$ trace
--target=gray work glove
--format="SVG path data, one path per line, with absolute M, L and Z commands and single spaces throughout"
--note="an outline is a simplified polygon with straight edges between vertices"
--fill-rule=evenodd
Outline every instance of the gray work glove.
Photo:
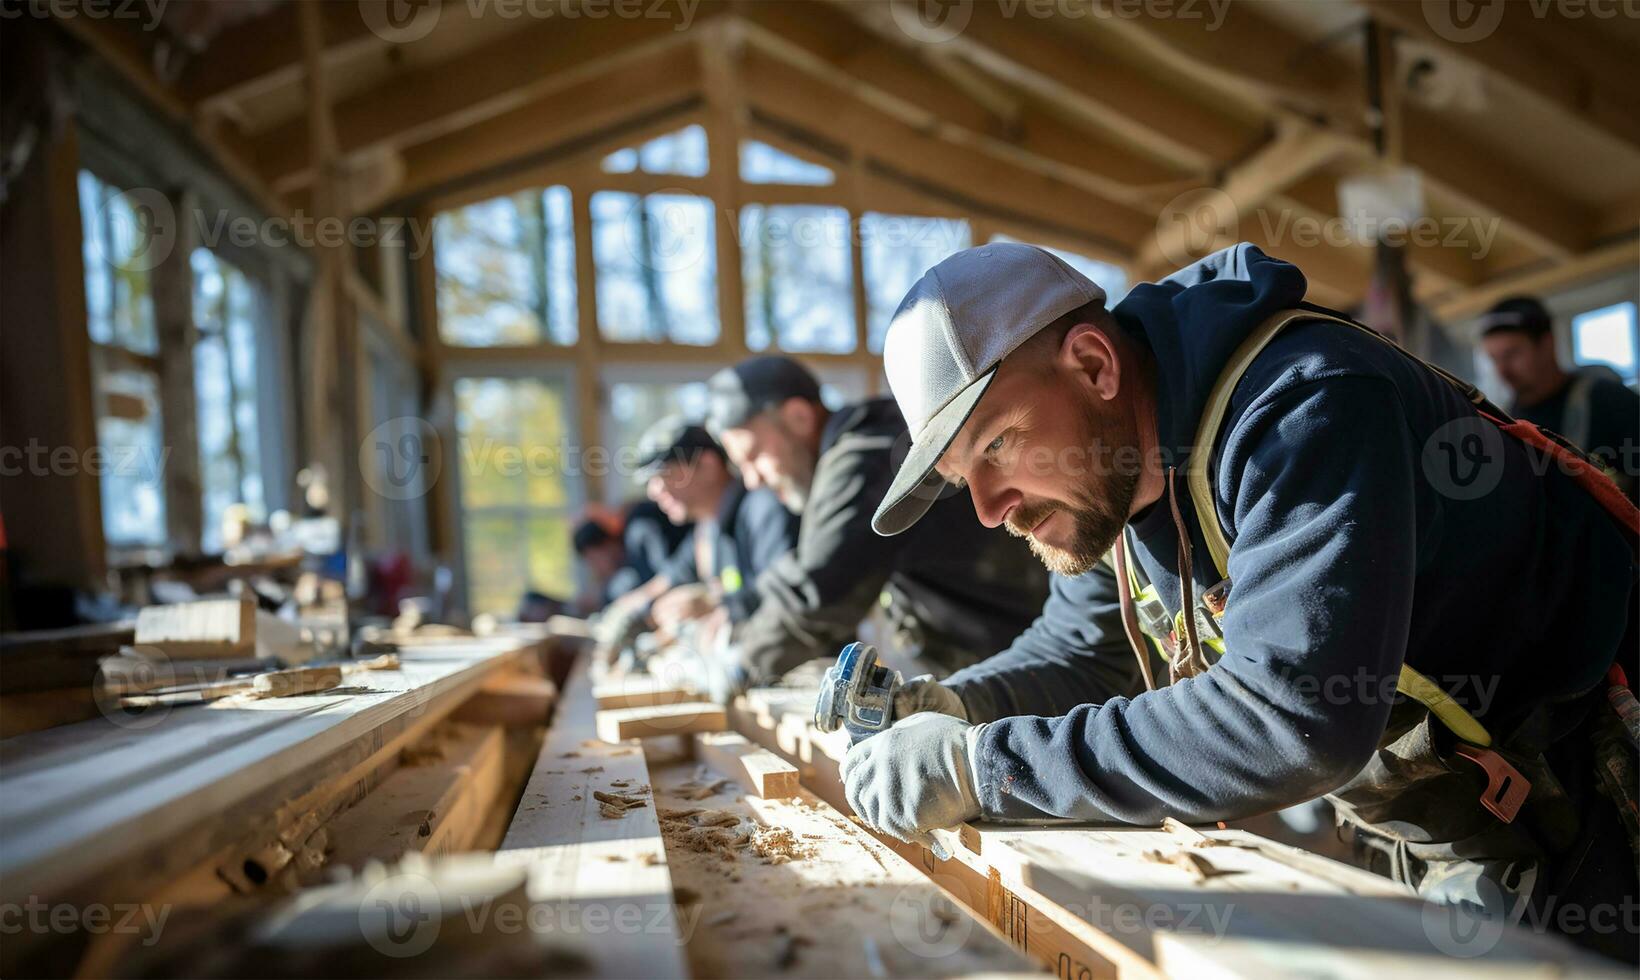
M 906 681 L 897 691 L 894 701 L 894 719 L 898 721 L 920 712 L 937 712 L 967 721 L 967 712 L 960 696 L 934 679 L 933 675 L 925 674 Z
M 943 713 L 924 711 L 894 724 L 890 729 L 853 745 L 844 759 L 841 771 L 849 804 L 867 825 L 906 842 L 935 847 L 930 831 L 954 826 L 979 815 L 982 811 L 975 792 L 969 754 L 971 725 Z

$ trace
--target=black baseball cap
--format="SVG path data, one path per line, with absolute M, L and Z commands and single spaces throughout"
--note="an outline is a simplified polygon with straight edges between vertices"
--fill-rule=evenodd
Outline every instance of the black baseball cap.
M 821 399 L 819 382 L 809 370 L 792 358 L 776 355 L 767 355 L 750 358 L 715 374 L 708 380 L 708 404 L 705 424 L 712 434 L 744 426 L 759 413 L 795 397 L 818 403 Z
M 1516 296 L 1504 300 L 1493 306 L 1478 322 L 1481 334 L 1485 336 L 1508 332 L 1518 332 L 1534 339 L 1547 335 L 1552 331 L 1552 317 L 1540 299 L 1529 296 Z
M 702 425 L 688 422 L 678 415 L 663 417 L 643 433 L 638 444 L 638 460 L 639 474 L 646 477 L 652 475 L 670 461 L 692 461 L 703 452 L 712 452 L 724 458 L 723 450 Z

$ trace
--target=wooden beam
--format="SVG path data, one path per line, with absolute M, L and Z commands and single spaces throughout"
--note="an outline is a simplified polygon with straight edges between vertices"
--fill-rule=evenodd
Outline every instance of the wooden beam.
M 449 723 L 433 730 L 408 753 L 409 761 L 401 761 L 398 769 L 359 802 L 330 821 L 328 837 L 333 848 L 327 864 L 361 870 L 370 860 L 390 864 L 411 851 L 431 855 L 469 850 L 474 846 L 490 812 L 500 800 L 503 788 L 504 730 L 499 725 L 487 727 Z
M 1433 25 L 1456 26 L 1450 0 L 1356 0 L 1369 12 L 1410 36 L 1437 46 L 1445 53 L 1484 70 L 1501 81 L 1521 89 L 1557 108 L 1563 115 L 1634 150 L 1640 149 L 1640 89 L 1634 85 L 1632 61 L 1614 64 L 1591 39 L 1567 37 L 1555 44 L 1556 36 L 1567 33 L 1567 25 L 1550 16 L 1540 16 L 1528 5 L 1504 3 L 1479 15 L 1485 19 L 1470 31 L 1436 30 Z M 1496 23 L 1489 29 L 1480 29 L 1490 23 L 1495 9 Z
M 744 8 L 749 40 L 774 57 L 919 130 L 1118 201 L 1137 204 L 1157 182 L 1186 173 L 1086 129 L 1075 128 L 1039 109 L 1019 106 L 1004 120 L 957 90 L 934 79 L 926 60 L 861 30 L 852 20 L 823 4 L 764 3 Z
M 634 738 L 686 735 L 704 732 L 721 732 L 727 727 L 725 711 L 721 706 L 703 702 L 686 702 L 666 705 L 658 705 L 598 711 L 596 728 L 599 737 L 609 742 L 618 742 Z
M 593 697 L 598 710 L 673 704 L 695 700 L 696 694 L 677 685 L 653 679 L 647 676 L 629 675 L 601 683 L 593 689 Z
M 43 732 L 8 740 L 0 773 L 0 819 L 9 830 L 0 844 L 0 877 L 6 902 L 38 895 L 61 899 L 141 899 L 168 878 L 247 838 L 273 837 L 293 826 L 297 844 L 318 824 L 303 824 L 314 808 L 382 765 L 381 752 L 396 753 L 402 742 L 440 720 L 492 672 L 513 665 L 530 645 L 525 640 L 463 641 L 401 654 L 401 670 L 373 673 L 369 691 L 257 702 L 228 712 L 195 707 L 148 714 L 140 736 L 111 722 Z M 24 937 L 4 948 L 7 974 L 37 972 L 14 968 L 28 947 L 53 937 Z
M 568 86 L 555 95 L 533 101 L 459 131 L 404 149 L 405 177 L 395 195 L 401 199 L 426 194 L 435 189 L 607 131 L 631 119 L 669 110 L 682 111 L 696 102 L 700 70 L 694 52 L 685 46 L 656 53 L 648 59 Z M 667 78 L 668 85 L 655 85 L 654 78 Z
M 697 734 L 694 741 L 698 753 L 704 762 L 722 774 L 736 781 L 747 793 L 767 799 L 796 797 L 799 793 L 798 769 L 767 750 L 753 745 L 742 735 L 732 732 Z
M 553 909 L 552 953 L 555 963 L 572 962 L 587 976 L 681 978 L 688 976 L 673 898 L 673 887 L 644 755 L 636 744 L 606 745 L 591 739 L 595 725 L 585 658 L 580 659 L 564 685 L 564 709 L 552 727 L 524 791 L 518 810 L 495 857 L 496 864 L 528 868 L 530 898 Z M 609 942 L 608 925 L 635 920 L 644 926 Z M 633 805 L 607 803 L 598 796 L 633 801 Z
M 1235 92 L 1244 100 L 1265 98 L 1265 110 L 1278 120 L 1293 113 L 1281 91 L 1295 87 L 1313 90 L 1312 97 L 1295 105 L 1319 116 L 1319 123 L 1352 141 L 1364 165 L 1376 158 L 1367 138 L 1359 86 L 1360 70 L 1340 56 L 1324 51 L 1257 10 L 1258 5 L 1231 5 L 1222 23 L 1210 31 L 1174 18 L 1107 18 L 1100 23 L 1136 47 L 1164 58 L 1171 70 L 1204 90 Z M 1539 253 L 1561 258 L 1581 250 L 1589 242 L 1592 219 L 1568 196 L 1462 138 L 1447 119 L 1413 103 L 1400 105 L 1403 161 L 1479 218 L 1497 216 Z
M 740 144 L 748 123 L 741 70 L 745 47 L 742 25 L 733 18 L 710 25 L 697 34 L 696 46 L 706 103 L 709 164 L 708 179 L 715 190 L 712 194 L 720 334 L 730 358 L 737 360 L 747 352 L 739 220 L 741 203 Z
M 193 121 L 189 107 L 170 86 L 160 80 L 152 68 L 145 42 L 134 30 L 127 29 L 129 22 L 113 18 L 74 16 L 55 19 L 56 23 L 84 44 L 136 89 L 151 105 L 175 124 L 188 125 Z M 251 161 L 257 159 L 253 146 L 204 126 L 194 134 L 209 156 L 270 216 L 288 216 L 288 211 Z
M 543 726 L 547 724 L 557 699 L 557 689 L 553 682 L 544 678 L 525 674 L 508 674 L 495 677 L 485 683 L 481 690 L 451 716 L 454 721 L 480 724 L 487 723 L 513 727 Z
M 1640 239 L 1629 239 L 1589 251 L 1571 260 L 1543 263 L 1541 267 L 1501 277 L 1436 303 L 1434 311 L 1441 319 L 1449 321 L 1466 319 L 1478 315 L 1500 300 L 1517 293 L 1549 293 L 1587 281 L 1626 274 L 1632 278 L 1640 277 Z
M 960 32 L 938 41 L 940 50 L 961 55 L 979 67 L 1021 89 L 1082 118 L 1157 159 L 1203 174 L 1220 162 L 1239 158 L 1259 140 L 1258 128 L 1245 125 L 1219 109 L 1179 95 L 1108 54 L 1077 43 L 1063 27 L 1032 15 L 1015 16 L 995 3 L 963 5 L 968 17 Z M 862 4 L 834 1 L 885 37 L 915 45 L 889 4 Z
M 1215 187 L 1197 192 L 1186 192 L 1185 200 L 1190 202 L 1190 214 L 1169 214 L 1165 209 L 1155 234 L 1137 256 L 1136 267 L 1151 275 L 1162 275 L 1234 242 L 1225 240 L 1225 235 L 1238 227 L 1241 215 L 1252 215 L 1273 195 L 1350 151 L 1348 142 L 1332 133 L 1297 121 L 1285 121 L 1280 125 L 1274 138 L 1241 163 L 1231 168 Z
M 375 86 L 337 101 L 334 111 L 341 155 L 348 156 L 382 145 L 401 148 L 458 131 L 598 75 L 640 62 L 655 52 L 682 45 L 720 12 L 715 6 L 702 9 L 691 31 L 678 31 L 675 24 L 660 18 L 551 20 L 508 35 L 497 41 L 431 65 L 401 70 Z M 252 142 L 264 172 L 280 191 L 305 184 L 313 178 L 304 144 L 304 121 L 294 118 L 254 137 Z
M 212 38 L 204 50 L 186 60 L 175 85 L 182 100 L 208 113 L 222 104 L 258 95 L 275 89 L 300 83 L 304 71 L 300 27 L 295 3 L 277 4 L 261 15 L 236 24 Z M 390 0 L 362 0 L 358 3 L 318 3 L 325 26 L 326 43 L 323 56 L 327 63 L 345 61 L 357 55 L 388 47 L 388 42 L 372 31 L 363 11 L 373 5 L 377 23 L 390 23 L 384 13 Z M 419 7 L 418 16 L 436 16 L 430 6 Z
M 754 49 L 746 58 L 747 99 L 757 109 L 815 132 L 827 139 L 856 148 L 870 160 L 886 165 L 908 179 L 945 187 L 953 201 L 968 200 L 975 209 L 1009 212 L 1046 224 L 1082 229 L 1086 238 L 1106 241 L 1106 247 L 1126 255 L 1153 227 L 1153 221 L 1134 209 L 1098 197 L 1062 181 L 1021 170 L 1018 166 L 925 134 L 864 104 L 847 102 L 838 89 L 811 78 Z

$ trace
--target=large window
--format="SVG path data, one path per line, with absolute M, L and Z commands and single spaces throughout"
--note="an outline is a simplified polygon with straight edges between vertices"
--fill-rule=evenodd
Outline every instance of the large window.
M 697 345 L 715 344 L 721 332 L 718 306 L 713 205 L 707 198 L 678 194 L 638 195 L 613 191 L 594 192 L 590 200 L 596 277 L 598 322 L 601 335 L 609 340 L 630 342 L 667 341 Z
M 456 448 L 468 598 L 471 612 L 512 613 L 525 590 L 566 598 L 577 592 L 570 536 L 577 499 L 579 455 L 570 452 L 571 396 L 569 383 L 536 378 L 488 377 L 457 379 L 454 386 L 457 435 Z
M 764 350 L 773 345 L 785 351 L 847 353 L 856 348 L 854 303 L 849 238 L 850 220 L 846 209 L 820 206 L 770 206 L 750 204 L 741 207 L 739 228 L 747 340 L 753 350 Z
M 160 258 L 149 248 L 156 230 L 154 212 L 135 196 L 122 193 L 88 171 L 80 171 L 78 180 L 83 236 L 82 242 L 98 443 L 104 457 L 100 485 L 105 541 L 113 548 L 164 545 L 166 537 L 164 473 L 165 443 L 161 414 L 158 349 L 150 271 Z
M 748 183 L 829 186 L 835 183 L 835 174 L 830 168 L 804 160 L 761 141 L 748 139 L 741 142 L 739 161 L 741 179 Z
M 707 135 L 705 129 L 697 124 L 649 140 L 639 146 L 624 148 L 609 154 L 602 160 L 601 167 L 607 173 L 631 173 L 636 172 L 694 177 L 704 177 L 709 171 L 709 161 Z
M 678 415 L 692 421 L 704 418 L 707 403 L 705 378 L 711 369 L 691 370 L 657 366 L 624 366 L 607 368 L 604 373 L 606 396 L 602 429 L 611 460 L 610 474 L 605 481 L 606 501 L 612 505 L 644 497 L 644 482 L 634 471 L 636 448 L 644 431 L 665 416 Z
M 896 310 L 911 286 L 932 266 L 953 253 L 971 245 L 971 233 L 967 221 L 959 219 L 919 217 L 868 212 L 861 216 L 861 244 L 868 313 L 868 333 L 871 352 L 881 353 L 886 332 Z
M 231 506 L 242 505 L 248 518 L 258 521 L 266 518 L 258 424 L 257 327 L 259 300 L 256 288 L 240 270 L 201 247 L 190 256 L 194 280 L 193 312 L 197 331 L 193 354 L 202 493 L 202 545 L 207 554 L 221 551 L 223 520 Z
M 1640 367 L 1640 334 L 1636 322 L 1636 302 L 1625 301 L 1576 315 L 1570 320 L 1573 359 L 1578 365 L 1599 364 L 1610 366 L 1630 387 L 1635 386 Z
M 570 193 L 565 187 L 556 186 L 527 190 L 439 214 L 434 221 L 439 330 L 445 344 L 464 346 L 526 345 L 547 342 L 573 345 L 577 336 L 577 297 Z

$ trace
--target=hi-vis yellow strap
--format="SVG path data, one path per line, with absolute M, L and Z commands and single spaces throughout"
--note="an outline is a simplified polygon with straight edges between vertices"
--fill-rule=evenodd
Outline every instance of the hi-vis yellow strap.
M 1249 335 L 1235 351 L 1216 380 L 1205 405 L 1187 467 L 1187 484 L 1208 549 L 1219 575 L 1228 579 L 1229 544 L 1220 525 L 1209 472 L 1214 445 L 1236 386 L 1254 359 L 1284 327 L 1301 320 L 1326 320 L 1357 329 L 1383 343 L 1390 341 L 1348 320 L 1309 310 L 1286 310 L 1271 317 Z M 1397 683 L 1397 690 L 1423 704 L 1437 719 L 1463 741 L 1489 748 L 1492 740 L 1488 730 L 1435 683 L 1403 663 Z

